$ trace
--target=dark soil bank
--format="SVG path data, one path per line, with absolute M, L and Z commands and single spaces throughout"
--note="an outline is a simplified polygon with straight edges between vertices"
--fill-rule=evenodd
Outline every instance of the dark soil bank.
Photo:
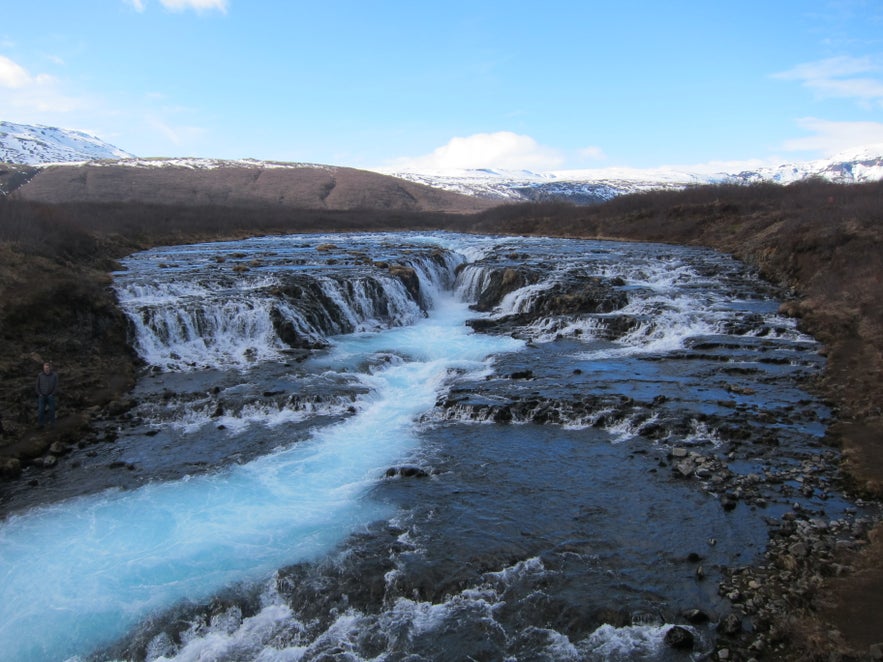
M 880 295 L 883 270 L 883 184 L 845 186 L 815 182 L 790 186 L 709 187 L 624 197 L 594 208 L 550 204 L 505 206 L 472 216 L 373 211 L 347 212 L 243 208 L 110 204 L 49 205 L 0 198 L 0 413 L 5 434 L 0 439 L 0 472 L 3 480 L 17 480 L 23 464 L 53 466 L 68 446 L 112 442 L 96 423 L 126 411 L 138 366 L 128 342 L 126 321 L 116 305 L 109 275 L 119 257 L 148 246 L 283 232 L 428 229 L 657 241 L 708 246 L 727 252 L 758 268 L 768 279 L 794 293 L 784 312 L 799 318 L 802 329 L 824 343 L 828 363 L 822 381 L 809 387 L 826 397 L 837 417 L 828 430 L 829 444 L 841 447 L 851 490 L 866 498 L 883 497 L 883 306 Z M 770 540 L 767 564 L 753 571 L 733 575 L 721 588 L 754 617 L 755 632 L 731 635 L 730 659 L 871 659 L 883 637 L 883 526 L 855 533 L 857 544 L 835 545 L 824 532 L 803 527 L 799 520 L 785 520 Z M 44 359 L 53 361 L 62 378 L 58 426 L 46 431 L 36 429 L 35 377 Z

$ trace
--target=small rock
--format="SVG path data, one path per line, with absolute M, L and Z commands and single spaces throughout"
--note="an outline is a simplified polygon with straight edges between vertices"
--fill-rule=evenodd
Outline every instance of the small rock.
M 55 441 L 50 445 L 49 449 L 49 453 L 56 456 L 65 454 L 68 450 L 67 445 L 63 442 L 59 441 Z
M 742 631 L 742 619 L 738 614 L 730 613 L 723 618 L 719 623 L 717 627 L 718 632 L 728 636 L 732 636 L 738 634 Z
M 869 647 L 869 658 L 874 661 L 883 660 L 883 642 L 879 643 L 873 644 Z
M 729 649 L 723 648 L 725 649 L 720 649 L 717 654 L 717 656 L 719 660 L 729 660 L 730 656 L 730 652 Z
M 385 476 L 389 478 L 398 476 L 401 477 L 405 477 L 424 478 L 429 476 L 428 472 L 417 467 L 409 466 L 403 466 L 401 467 L 391 467 L 385 472 Z
M 680 477 L 687 478 L 693 473 L 694 469 L 693 463 L 689 460 L 684 460 L 675 465 L 675 475 Z
M 796 557 L 803 557 L 807 555 L 808 551 L 806 544 L 802 542 L 797 542 L 790 546 L 789 549 L 790 554 Z

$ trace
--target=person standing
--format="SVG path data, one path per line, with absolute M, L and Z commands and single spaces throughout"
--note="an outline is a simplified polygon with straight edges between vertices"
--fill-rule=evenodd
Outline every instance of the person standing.
M 38 397 L 38 425 L 42 427 L 47 422 L 51 425 L 55 425 L 56 400 L 56 396 L 58 388 L 58 376 L 50 362 L 44 362 L 42 371 L 38 374 L 36 382 L 36 393 Z

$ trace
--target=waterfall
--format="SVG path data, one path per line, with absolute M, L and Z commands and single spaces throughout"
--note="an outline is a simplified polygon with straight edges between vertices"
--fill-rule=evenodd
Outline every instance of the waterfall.
M 325 345 L 329 336 L 377 330 L 412 324 L 426 314 L 440 295 L 452 287 L 455 267 L 464 259 L 452 251 L 437 248 L 416 248 L 396 254 L 396 262 L 350 258 L 350 262 L 335 261 L 337 272 L 326 276 L 318 267 L 314 270 L 290 269 L 289 258 L 282 256 L 275 265 L 264 255 L 260 267 L 232 273 L 215 267 L 213 273 L 202 270 L 188 282 L 164 278 L 161 285 L 152 280 L 158 276 L 155 262 L 138 255 L 123 262 L 133 276 L 116 285 L 121 305 L 132 323 L 135 346 L 140 356 L 151 366 L 171 370 L 186 370 L 215 366 L 245 366 L 279 358 L 293 348 L 311 348 Z

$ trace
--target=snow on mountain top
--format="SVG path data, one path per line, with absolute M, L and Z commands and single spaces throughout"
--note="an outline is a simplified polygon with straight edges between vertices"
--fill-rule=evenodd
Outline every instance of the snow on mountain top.
M 827 160 L 834 162 L 873 161 L 879 161 L 883 160 L 883 142 L 875 144 L 852 148 L 838 153 Z
M 31 165 L 42 165 L 52 163 L 69 163 L 112 158 L 116 159 L 131 157 L 132 155 L 91 135 L 84 132 L 37 125 L 24 125 L 0 120 L 0 162 L 21 163 Z
M 319 164 L 292 162 L 265 161 L 254 159 L 218 159 L 191 157 L 179 158 L 171 158 L 159 157 L 143 158 L 134 157 L 109 161 L 105 160 L 91 165 L 110 166 L 122 166 L 142 168 L 160 168 L 171 167 L 206 170 L 228 167 L 259 168 L 264 169 L 294 169 L 307 168 L 330 169 L 334 167 Z
M 741 183 L 772 182 L 787 185 L 813 176 L 840 183 L 855 183 L 883 180 L 883 143 L 847 150 L 831 158 L 802 162 L 766 163 L 759 161 L 709 163 L 697 166 L 666 166 L 650 169 L 615 167 L 575 170 L 560 170 L 537 173 L 523 170 L 466 169 L 425 172 L 385 169 L 378 171 L 408 180 L 460 193 L 511 201 L 563 199 L 580 203 L 606 200 L 618 195 L 654 189 L 671 188 L 714 183 Z

